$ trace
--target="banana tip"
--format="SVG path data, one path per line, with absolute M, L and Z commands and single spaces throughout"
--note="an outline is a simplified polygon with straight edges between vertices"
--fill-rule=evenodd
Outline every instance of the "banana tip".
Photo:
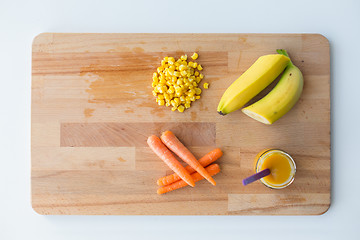
M 219 114 L 223 116 L 227 115 L 221 111 L 218 111 Z

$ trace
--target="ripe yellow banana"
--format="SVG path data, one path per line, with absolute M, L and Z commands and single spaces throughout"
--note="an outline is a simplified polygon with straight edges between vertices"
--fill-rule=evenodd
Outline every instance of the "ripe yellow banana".
M 217 110 L 221 115 L 225 115 L 239 109 L 276 79 L 285 68 L 290 61 L 289 57 L 279 54 L 273 54 L 269 55 L 262 56 L 247 70 L 236 80 L 230 85 L 223 95 L 218 106 Z
M 258 101 L 242 110 L 245 114 L 263 123 L 268 124 L 272 124 L 280 118 L 285 114 L 293 107 L 300 97 L 303 89 L 303 76 L 300 70 L 294 65 L 290 62 L 286 68 L 284 72 L 276 86 L 264 97 Z M 278 50 L 278 53 L 288 56 L 285 50 Z

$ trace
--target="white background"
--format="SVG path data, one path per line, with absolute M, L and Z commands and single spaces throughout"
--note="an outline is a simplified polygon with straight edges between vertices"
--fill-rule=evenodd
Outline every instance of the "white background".
M 360 147 L 359 130 L 360 52 L 360 1 L 317 1 L 313 0 L 261 1 L 188 1 L 184 0 L 160 1 L 93 1 L 89 0 L 39 1 L 10 1 L 0 0 L 0 107 L 1 111 L 0 124 L 0 148 L 1 152 L 0 181 L 0 240 L 17 239 L 115 239 L 261 239 L 341 239 L 360 239 L 358 232 L 360 225 L 360 190 L 359 181 L 360 157 L 358 153 Z M 321 33 L 329 39 L 331 48 L 332 148 L 332 204 L 330 210 L 322 216 L 257 217 L 253 216 L 196 217 L 124 216 L 41 216 L 33 211 L 30 204 L 30 103 L 31 81 L 31 46 L 34 36 L 42 32 L 172 32 L 223 33 Z

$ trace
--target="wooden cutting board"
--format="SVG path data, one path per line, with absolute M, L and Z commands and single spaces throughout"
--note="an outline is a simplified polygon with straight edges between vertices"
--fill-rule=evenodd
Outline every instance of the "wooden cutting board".
M 45 33 L 36 37 L 33 43 L 32 68 L 32 102 L 31 179 L 32 205 L 35 211 L 41 214 L 172 215 L 309 215 L 325 213 L 330 205 L 330 67 L 329 44 L 326 38 L 317 34 L 61 34 Z M 273 54 L 278 47 L 288 51 L 292 60 L 303 72 L 305 84 L 303 93 L 299 102 L 287 115 L 271 126 L 263 125 L 238 111 L 226 116 L 220 116 L 215 109 L 225 89 L 261 55 Z M 217 146 L 225 153 L 218 161 L 222 171 L 213 178 L 218 182 L 216 188 L 205 181 L 198 182 L 195 188 L 188 187 L 160 196 L 156 194 L 156 179 L 172 172 L 151 151 L 146 144 L 147 137 L 152 134 L 160 135 L 163 130 L 172 130 L 198 158 Z M 200 55 L 198 62 L 204 66 L 205 81 L 210 83 L 210 88 L 203 91 L 202 97 L 183 113 L 171 112 L 169 108 L 157 105 L 151 91 L 152 74 L 164 56 L 178 57 L 184 53 L 191 55 L 195 50 Z M 253 174 L 253 159 L 257 153 L 266 148 L 280 148 L 290 153 L 296 161 L 297 171 L 294 183 L 283 190 L 272 190 L 257 182 L 244 187 L 241 183 L 242 179 Z

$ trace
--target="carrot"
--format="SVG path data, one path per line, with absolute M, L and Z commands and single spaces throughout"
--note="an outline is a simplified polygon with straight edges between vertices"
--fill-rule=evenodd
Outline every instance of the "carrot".
M 161 135 L 161 139 L 164 144 L 172 151 L 184 161 L 188 164 L 194 169 L 198 172 L 206 179 L 215 186 L 217 184 L 216 183 L 210 175 L 204 168 L 197 160 L 193 154 L 185 147 L 171 131 L 166 131 Z
M 161 187 L 157 191 L 158 194 L 162 194 L 181 188 L 187 186 L 186 182 L 182 181 L 184 180 L 180 180 L 178 181 L 173 183 L 169 185 Z M 211 176 L 215 175 L 220 172 L 220 169 L 218 164 L 213 164 L 205 168 Z M 205 178 L 204 177 L 198 173 L 196 172 L 192 174 L 191 175 L 191 176 L 194 180 L 196 182 L 201 180 Z
M 153 135 L 153 136 L 148 137 L 147 142 L 149 146 L 159 158 L 165 162 L 172 170 L 180 176 L 182 180 L 183 180 L 188 184 L 193 187 L 195 186 L 195 182 L 194 181 L 190 175 L 175 157 L 170 151 L 161 141 L 157 136 Z
M 199 163 L 204 167 L 208 166 L 209 165 L 215 161 L 223 155 L 221 149 L 217 148 L 204 155 L 200 160 L 199 158 Z M 161 178 L 157 180 L 157 183 L 159 186 L 163 186 L 168 185 L 181 179 L 176 173 L 169 175 Z M 184 168 L 191 174 L 195 172 L 196 172 L 192 167 L 188 165 Z

